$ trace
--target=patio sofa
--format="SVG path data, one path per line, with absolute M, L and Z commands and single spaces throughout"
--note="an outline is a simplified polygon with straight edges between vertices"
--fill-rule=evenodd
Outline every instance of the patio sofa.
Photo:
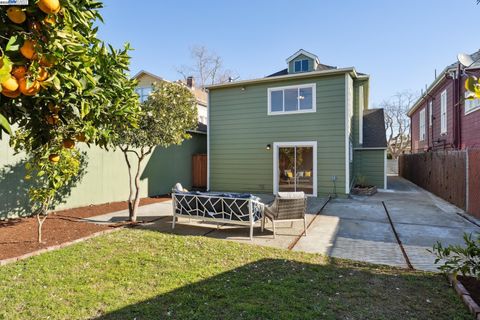
M 175 228 L 176 218 L 181 217 L 206 221 L 211 221 L 219 223 L 224 223 L 240 225 L 245 225 L 250 227 L 250 239 L 253 239 L 253 227 L 256 222 L 262 220 L 264 205 L 259 198 L 250 194 L 226 193 L 182 192 L 184 191 L 173 190 L 172 195 L 173 217 L 172 228 Z

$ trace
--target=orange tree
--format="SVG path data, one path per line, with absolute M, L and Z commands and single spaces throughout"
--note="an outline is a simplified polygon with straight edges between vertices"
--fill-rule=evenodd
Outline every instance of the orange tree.
M 103 21 L 99 11 L 103 4 L 95 0 L 30 0 L 30 6 L 0 6 L 0 129 L 12 136 L 13 146 L 19 151 L 25 151 L 30 157 L 29 166 L 34 178 L 44 182 L 41 193 L 31 189 L 32 201 L 44 209 L 37 211 L 45 216 L 48 212 L 48 201 L 56 191 L 73 177 L 78 170 L 65 170 L 65 166 L 76 169 L 78 154 L 75 150 L 77 143 L 82 142 L 107 148 L 119 133 L 126 131 L 135 126 L 140 112 L 138 98 L 134 91 L 136 83 L 127 77 L 129 62 L 129 45 L 118 51 L 97 39 L 95 21 Z M 14 134 L 11 128 L 18 128 Z

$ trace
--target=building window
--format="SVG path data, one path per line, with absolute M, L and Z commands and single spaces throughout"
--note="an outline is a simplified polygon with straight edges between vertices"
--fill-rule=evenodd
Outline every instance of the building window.
M 420 141 L 424 141 L 426 136 L 426 126 L 425 109 L 424 109 L 420 111 L 420 115 L 419 120 L 420 121 L 419 126 L 419 139 Z
M 431 100 L 428 105 L 429 121 L 429 126 L 432 126 L 433 124 L 433 103 Z
M 480 99 L 477 98 L 473 99 L 466 99 L 468 98 L 470 93 L 466 91 L 465 96 L 465 114 L 468 114 L 472 112 L 480 109 Z
M 283 114 L 294 113 L 315 112 L 316 108 L 316 84 L 307 84 L 306 85 L 270 88 L 268 90 L 268 114 Z
M 302 60 L 298 60 L 294 62 L 294 72 L 305 72 L 309 70 L 309 61 L 308 59 L 304 59 Z
M 446 134 L 447 132 L 447 92 L 445 89 L 441 94 L 441 134 Z
M 140 87 L 135 90 L 136 92 L 139 96 L 140 102 L 145 102 L 148 98 L 151 92 L 152 92 L 152 88 L 150 87 Z

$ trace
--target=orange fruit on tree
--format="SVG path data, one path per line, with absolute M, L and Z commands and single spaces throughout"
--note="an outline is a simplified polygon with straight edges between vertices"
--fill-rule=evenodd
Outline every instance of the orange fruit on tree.
M 33 96 L 37 94 L 40 90 L 40 83 L 37 81 L 36 80 L 30 83 L 29 87 L 25 78 L 21 78 L 20 80 L 19 78 L 19 84 L 20 92 L 25 95 L 28 96 Z
M 19 79 L 24 78 L 27 72 L 27 68 L 24 66 L 17 66 L 15 67 L 14 67 L 11 74 L 18 80 Z
M 67 149 L 72 149 L 75 145 L 75 141 L 71 139 L 64 139 L 63 142 L 63 147 Z
M 54 114 L 55 115 L 50 115 L 46 117 L 46 119 L 47 123 L 51 125 L 55 125 L 59 122 L 59 118 L 58 115 Z
M 12 76 L 10 76 L 10 78 L 5 81 L 1 83 L 2 89 L 6 89 L 6 90 L 14 92 L 15 91 L 18 89 L 19 85 L 16 78 Z
M 9 19 L 13 22 L 17 24 L 22 24 L 26 19 L 26 15 L 24 11 L 21 8 L 17 7 L 10 7 L 7 11 L 7 15 Z
M 34 59 L 36 55 L 35 49 L 34 47 L 35 43 L 31 40 L 28 40 L 28 39 L 24 41 L 24 43 L 20 49 L 20 51 L 24 57 L 30 60 Z
M 60 156 L 57 154 L 50 154 L 49 157 L 49 161 L 51 161 L 53 163 L 58 163 L 60 159 Z
M 37 3 L 38 6 L 44 13 L 49 14 L 55 14 L 59 12 L 60 8 L 60 4 L 59 0 L 39 0 Z
M 55 15 L 50 15 L 46 17 L 43 21 L 44 24 L 55 25 L 56 21 L 56 19 Z
M 48 77 L 49 76 L 47 70 L 45 68 L 41 67 L 39 69 L 38 77 L 37 75 L 37 80 L 41 82 L 46 80 Z
M 84 133 L 78 133 L 75 137 L 76 140 L 80 142 L 84 142 L 86 141 L 86 137 Z
M 12 91 L 4 89 L 3 89 L 1 93 L 5 96 L 11 98 L 16 98 L 20 96 L 20 90 L 17 89 L 16 91 Z

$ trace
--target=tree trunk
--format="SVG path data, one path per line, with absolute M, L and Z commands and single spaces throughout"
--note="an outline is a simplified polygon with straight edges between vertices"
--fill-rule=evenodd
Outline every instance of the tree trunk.
M 132 222 L 136 222 L 138 209 L 140 201 L 140 181 L 141 163 L 143 159 L 143 153 L 142 156 L 138 158 L 138 160 L 135 177 L 135 182 L 134 180 L 135 186 L 135 195 L 133 200 L 132 209 L 130 213 L 130 221 Z
M 133 188 L 132 175 L 131 171 L 132 167 L 130 161 L 128 157 L 128 148 L 121 148 L 122 152 L 124 153 L 124 157 L 127 165 L 129 184 L 129 188 L 128 203 L 129 216 L 130 218 L 133 214 L 133 207 L 132 203 L 133 193 Z
M 48 200 L 47 203 L 44 203 L 41 208 L 36 215 L 37 219 L 37 235 L 38 243 L 42 243 L 42 231 L 43 225 L 48 216 L 48 212 L 50 200 Z M 42 218 L 40 217 L 43 213 L 44 217 Z

